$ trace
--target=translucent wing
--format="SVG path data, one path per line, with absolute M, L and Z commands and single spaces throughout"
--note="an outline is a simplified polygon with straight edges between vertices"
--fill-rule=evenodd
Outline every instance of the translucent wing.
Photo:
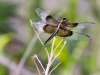
M 40 31 L 44 32 L 43 28 L 46 24 L 44 22 L 40 21 L 38 22 L 33 22 L 32 26 L 36 29 Z
M 34 28 L 40 31 L 51 34 L 54 32 L 57 26 L 52 25 L 54 24 L 43 22 L 45 21 L 41 21 L 37 22 L 33 22 L 32 25 Z
M 90 38 L 92 37 L 88 34 L 90 33 L 87 33 L 87 30 L 93 29 L 95 26 L 94 24 L 96 23 L 90 22 L 81 22 L 83 23 L 78 23 L 78 25 L 76 26 L 72 26 L 75 28 L 69 28 L 72 32 L 73 30 L 73 35 L 67 39 L 73 39 L 77 40 L 81 38 L 81 37 Z
M 57 26 L 58 22 L 57 20 L 56 20 L 45 11 L 43 9 L 37 8 L 36 11 L 40 18 L 47 23 L 51 23 L 53 25 Z
M 67 38 L 67 39 L 72 40 L 80 40 L 81 38 L 88 39 L 90 40 L 91 38 L 92 37 L 84 33 L 78 32 L 73 32 L 73 35 L 68 37 Z
M 33 25 L 37 30 L 44 32 L 44 29 L 43 29 L 46 25 L 53 26 L 57 26 L 58 25 L 58 21 L 56 20 L 45 11 L 43 9 L 37 8 L 36 11 L 38 15 L 42 20 L 38 22 L 34 22 Z
M 38 8 L 34 11 L 36 11 L 38 15 L 42 20 L 46 21 L 46 17 L 50 15 L 45 11 L 42 9 Z
M 75 28 L 71 28 L 72 31 L 79 32 L 83 31 L 84 29 L 88 29 L 94 27 L 95 25 L 94 24 L 96 23 L 90 22 L 81 22 L 83 23 L 78 23 L 78 24 Z

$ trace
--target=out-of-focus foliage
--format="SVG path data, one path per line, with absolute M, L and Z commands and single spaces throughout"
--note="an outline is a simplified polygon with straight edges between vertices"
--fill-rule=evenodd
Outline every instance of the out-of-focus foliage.
M 93 37 L 91 41 L 87 40 L 85 42 L 83 37 L 79 40 L 70 40 L 64 39 L 68 42 L 67 43 L 64 48 L 60 55 L 58 57 L 54 64 L 53 64 L 51 68 L 55 67 L 55 66 L 58 62 L 62 62 L 62 64 L 56 68 L 53 73 L 59 75 L 98 75 L 95 73 L 99 73 L 100 75 L 100 64 L 99 66 L 100 60 L 100 55 L 99 57 L 100 51 L 100 42 L 98 41 L 100 36 L 100 35 L 96 36 L 94 35 L 100 32 L 100 25 L 99 27 L 100 21 L 100 12 L 99 8 L 100 4 L 97 2 L 100 2 L 99 0 L 67 0 L 63 2 L 63 0 L 61 1 L 66 5 L 64 5 L 60 3 L 59 4 L 60 0 L 57 0 L 58 4 L 57 4 L 59 8 L 58 7 L 57 11 L 52 11 L 48 9 L 52 6 L 54 6 L 53 10 L 54 8 L 55 10 L 55 5 L 56 5 L 54 1 L 46 0 L 39 0 L 21 1 L 16 1 L 15 3 L 10 0 L 8 2 L 1 0 L 0 3 L 0 52 L 2 51 L 1 55 L 5 54 L 4 55 L 10 60 L 11 60 L 16 63 L 19 63 L 21 59 L 24 55 L 30 43 L 29 42 L 25 42 L 25 40 L 29 40 L 32 41 L 29 35 L 34 36 L 36 36 L 35 35 L 30 24 L 30 19 L 32 19 L 34 21 L 38 21 L 38 17 L 39 18 L 35 11 L 36 8 L 41 8 L 47 11 L 47 12 L 50 11 L 51 12 L 50 14 L 54 16 L 57 15 L 64 10 L 64 12 L 60 14 L 59 18 L 63 16 L 63 17 L 67 17 L 71 22 L 78 22 L 91 21 L 95 22 L 98 27 L 97 28 L 96 30 L 94 27 L 94 31 L 90 32 L 87 30 Z M 36 69 L 31 59 L 32 54 L 36 54 L 40 57 L 39 58 L 45 67 L 47 63 L 47 56 L 43 47 L 40 43 L 40 42 L 35 39 L 36 41 L 35 45 L 32 46 L 33 48 L 28 57 L 27 60 L 24 65 L 24 68 L 26 68 L 29 70 L 36 71 Z M 0 75 L 9 75 L 10 73 L 10 69 L 8 73 L 8 70 L 6 66 L 5 67 L 0 65 Z M 50 35 L 43 33 L 40 37 L 44 42 Z M 55 47 L 58 44 L 61 39 L 61 37 L 56 37 Z M 50 52 L 52 41 L 50 41 L 46 46 Z M 57 53 L 62 46 L 64 42 L 63 41 L 56 51 L 55 54 L 57 54 Z M 83 12 L 80 11 L 86 8 L 90 8 L 87 10 Z M 13 24 L 9 23 L 9 19 L 13 22 L 14 22 Z M 20 36 L 17 35 L 20 34 L 25 37 L 23 38 Z M 22 14 L 25 13 L 25 15 L 24 16 L 20 15 L 18 15 L 22 13 Z M 87 7 L 85 8 L 85 7 L 85 3 L 89 4 L 87 5 L 86 5 Z M 84 14 L 86 12 L 85 16 L 80 14 L 82 13 Z M 51 5 L 50 7 L 49 5 L 49 1 Z M 19 11 L 20 7 L 22 9 Z M 13 20 L 10 19 L 13 17 Z M 27 37 L 28 37 L 28 39 L 24 38 Z M 31 30 L 31 32 L 29 31 L 27 30 Z M 47 7 L 43 7 L 46 6 L 47 4 Z M 81 5 L 81 6 L 78 5 L 82 4 Z M 25 11 L 20 11 L 23 10 Z M 17 18 L 18 20 L 15 19 Z M 24 10 L 23 8 L 24 6 Z M 14 25 L 15 23 L 15 27 Z
M 10 23 L 6 21 L 11 17 L 9 16 L 14 16 L 15 14 L 16 5 L 15 4 L 7 3 L 6 3 L 2 1 L 0 1 L 0 50 L 2 50 L 7 43 L 11 41 L 12 38 L 11 37 L 10 38 L 11 34 L 7 34 L 7 33 L 14 32 L 14 30 L 10 27 Z M 6 5 L 5 6 L 5 4 L 6 4 Z
M 92 11 L 93 15 L 98 22 L 100 22 L 99 18 L 100 20 L 100 9 L 98 7 L 100 6 L 98 5 L 99 1 L 97 0 L 95 1 L 89 1 L 93 4 L 91 5 L 92 9 L 91 9 L 93 12 Z
M 15 14 L 16 5 L 15 4 L 7 3 L 9 2 L 3 3 L 5 2 L 0 1 L 0 32 L 3 33 L 7 33 L 13 31 L 15 31 L 9 26 L 9 22 L 8 24 L 7 19 L 11 18 L 10 17 L 10 16 L 14 16 Z M 5 6 L 5 4 L 6 4 L 6 5 Z
M 8 68 L 7 70 L 6 66 L 0 65 L 0 71 L 1 69 L 0 74 L 1 75 L 6 75 L 8 72 Z

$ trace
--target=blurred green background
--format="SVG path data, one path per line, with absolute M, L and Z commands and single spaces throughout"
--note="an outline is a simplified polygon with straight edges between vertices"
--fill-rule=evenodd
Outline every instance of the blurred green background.
M 100 40 L 99 42 L 100 34 L 99 36 L 100 28 L 99 30 L 100 26 L 100 0 L 0 0 L 0 75 L 15 75 L 15 73 L 19 70 L 20 70 L 20 74 L 18 75 L 37 75 L 37 71 L 35 66 L 31 58 L 34 54 L 37 54 L 39 58 L 45 67 L 46 67 L 47 61 L 47 56 L 43 47 L 39 41 L 33 30 L 33 29 L 30 24 L 30 19 L 33 21 L 37 21 L 40 19 L 39 18 L 35 11 L 36 8 L 41 8 L 45 10 L 57 19 L 58 19 L 62 20 L 60 18 L 66 17 L 72 22 L 92 22 L 97 23 L 92 27 L 90 24 L 90 28 L 92 29 L 87 29 L 87 31 L 91 37 L 91 41 L 87 40 L 84 41 L 84 37 L 79 40 L 67 40 L 67 37 L 65 40 L 68 42 L 59 56 L 53 64 L 51 68 L 52 69 L 58 62 L 62 62 L 59 67 L 58 67 L 53 71 L 52 75 L 100 75 Z M 41 33 L 40 36 L 40 37 L 43 41 L 43 42 L 50 36 L 49 34 Z M 51 40 L 46 46 L 49 51 L 50 51 L 51 46 L 52 42 Z M 61 39 L 60 37 L 57 37 L 57 42 L 56 40 L 55 46 L 58 44 Z M 60 47 L 56 50 L 58 51 L 61 46 L 58 46 Z M 40 70 L 42 70 L 41 67 Z M 22 65 L 22 69 L 21 67 Z

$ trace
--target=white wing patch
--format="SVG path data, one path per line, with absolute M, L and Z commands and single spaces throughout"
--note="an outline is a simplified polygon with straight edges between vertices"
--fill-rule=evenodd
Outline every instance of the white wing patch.
M 34 27 L 36 27 L 34 28 L 40 31 L 44 32 L 43 28 L 46 24 L 44 22 L 40 21 L 39 22 L 35 22 L 31 25 Z
M 42 9 L 38 8 L 35 10 L 37 12 L 38 16 L 40 16 L 42 20 L 46 21 L 46 17 L 48 16 L 48 13 Z

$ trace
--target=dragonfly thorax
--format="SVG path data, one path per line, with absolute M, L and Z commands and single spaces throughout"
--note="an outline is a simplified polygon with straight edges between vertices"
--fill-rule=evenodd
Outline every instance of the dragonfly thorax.
M 67 18 L 63 18 L 61 22 L 62 25 L 60 26 L 64 26 L 64 29 L 67 25 L 68 27 L 69 22 Z

